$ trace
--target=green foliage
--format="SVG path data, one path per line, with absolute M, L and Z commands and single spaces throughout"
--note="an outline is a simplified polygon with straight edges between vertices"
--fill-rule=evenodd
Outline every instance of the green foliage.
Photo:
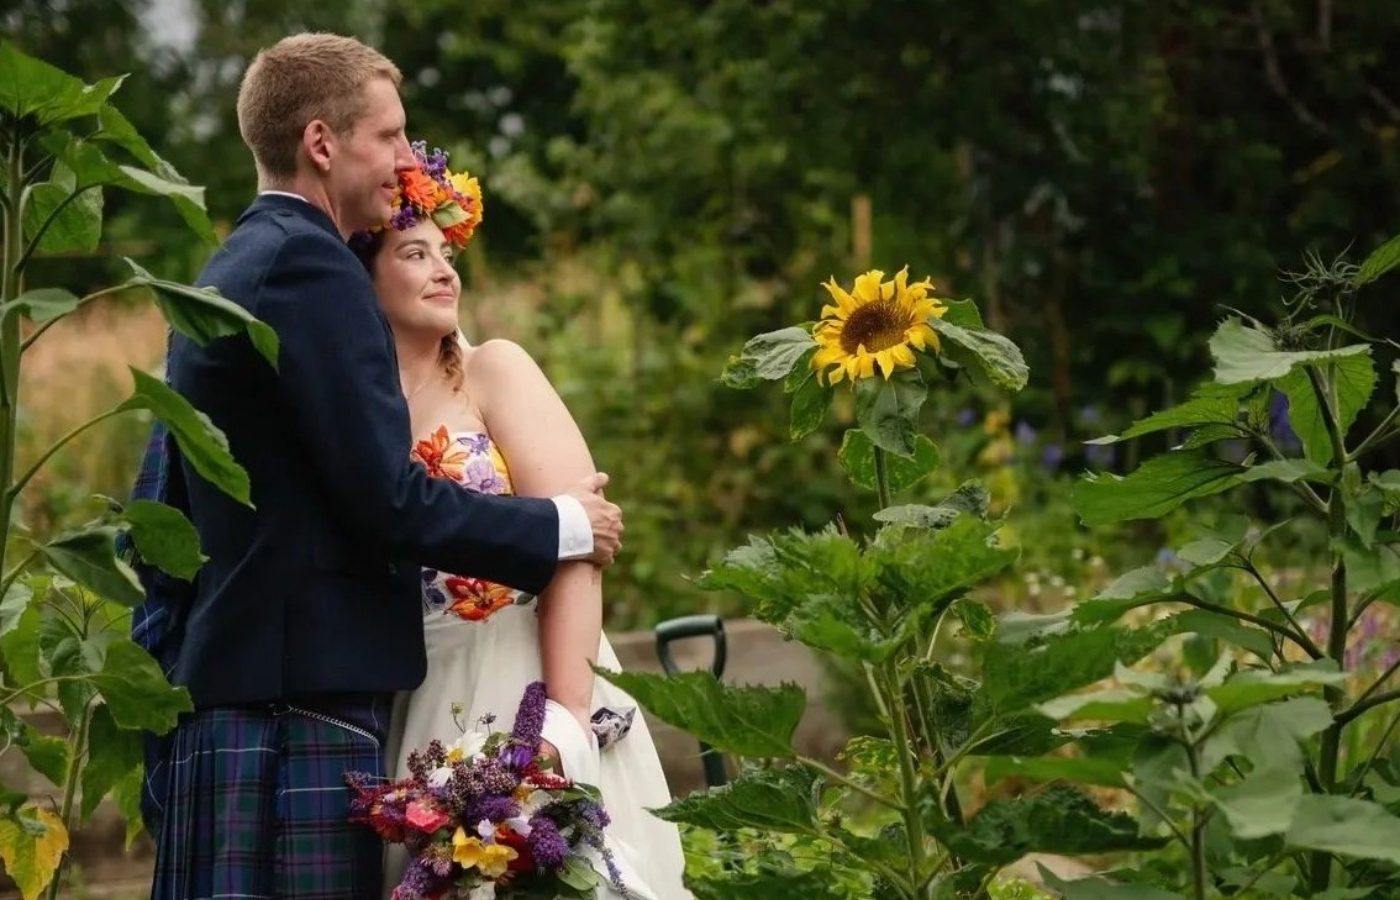
M 51 326 L 103 296 L 146 288 L 174 328 L 199 342 L 242 334 L 275 366 L 278 340 L 270 328 L 218 295 L 159 279 L 132 263 L 137 276 L 120 287 L 79 295 L 54 286 L 20 290 L 36 253 L 89 252 L 95 247 L 103 231 L 104 188 L 169 198 L 191 231 L 212 244 L 215 232 L 203 206 L 203 189 L 190 185 L 143 140 L 129 121 L 109 102 L 124 78 L 108 78 L 90 86 L 0 40 L 0 154 L 3 158 L 4 255 L 0 265 L 0 544 L 0 572 L 4 572 L 0 630 L 5 749 L 14 747 L 61 792 L 62 798 L 35 809 L 7 801 L 0 813 L 0 856 L 25 900 L 60 894 L 62 863 L 71 831 L 89 818 L 103 798 L 113 795 L 128 821 L 127 843 L 139 832 L 140 730 L 164 733 L 192 706 L 186 690 L 170 686 L 155 659 L 126 637 L 130 609 L 145 599 L 134 569 L 117 557 L 115 539 L 124 527 L 147 560 L 179 577 L 192 578 L 204 560 L 192 524 L 175 510 L 151 502 L 133 504 L 113 523 L 110 515 L 44 539 L 15 516 L 16 501 L 71 440 L 109 418 L 135 410 L 148 411 L 167 423 L 186 457 L 206 479 L 247 504 L 250 491 L 247 475 L 229 455 L 226 439 L 211 423 L 159 379 L 133 368 L 136 392 L 41 452 L 28 471 L 16 472 L 17 424 L 29 410 L 22 408 L 23 357 Z M 63 737 L 40 734 L 8 706 L 21 700 L 60 711 L 67 732 Z

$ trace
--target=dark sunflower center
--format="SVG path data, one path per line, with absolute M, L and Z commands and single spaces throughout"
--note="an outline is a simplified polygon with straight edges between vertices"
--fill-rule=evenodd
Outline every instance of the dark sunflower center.
M 905 340 L 906 331 L 910 324 L 908 316 L 891 302 L 875 302 L 861 307 L 850 314 L 841 332 L 841 347 L 847 354 L 854 354 L 862 344 L 867 352 L 875 353 L 899 344 Z

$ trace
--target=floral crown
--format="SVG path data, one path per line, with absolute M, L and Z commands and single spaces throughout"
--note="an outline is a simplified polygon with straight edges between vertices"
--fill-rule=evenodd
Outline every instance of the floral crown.
M 440 227 L 449 243 L 460 250 L 469 243 L 483 218 L 483 201 L 478 179 L 465 172 L 453 174 L 447 167 L 447 152 L 436 148 L 428 154 L 425 141 L 412 142 L 412 150 L 418 167 L 397 173 L 399 184 L 392 201 L 392 213 L 386 227 L 404 231 L 430 219 Z M 351 244 L 364 244 L 386 225 L 371 230 L 358 232 L 351 239 Z

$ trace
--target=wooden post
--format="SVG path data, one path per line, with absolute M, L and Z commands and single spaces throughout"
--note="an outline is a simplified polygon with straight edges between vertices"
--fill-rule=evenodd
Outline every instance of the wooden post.
M 852 198 L 851 209 L 852 255 L 856 269 L 863 271 L 870 268 L 872 257 L 872 203 L 869 194 L 857 194 Z

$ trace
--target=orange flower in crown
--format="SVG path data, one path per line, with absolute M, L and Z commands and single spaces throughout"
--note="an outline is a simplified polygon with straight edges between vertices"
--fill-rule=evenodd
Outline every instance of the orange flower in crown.
M 412 143 L 413 153 L 418 164 L 416 168 L 399 173 L 399 185 L 392 202 L 392 214 L 387 225 L 397 230 L 407 230 L 426 220 L 436 223 L 453 246 L 460 249 L 467 245 L 483 218 L 484 209 L 478 180 L 466 173 L 453 173 L 447 169 L 447 152 L 436 148 L 429 154 L 424 141 Z M 360 232 L 351 238 L 352 244 L 367 239 L 372 232 Z

